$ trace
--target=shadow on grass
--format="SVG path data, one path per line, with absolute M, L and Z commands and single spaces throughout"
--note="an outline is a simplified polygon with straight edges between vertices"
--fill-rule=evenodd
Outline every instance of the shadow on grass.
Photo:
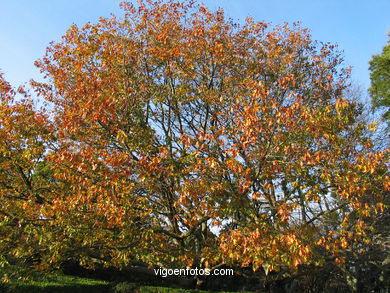
M 26 284 L 16 283 L 4 284 L 0 284 L 0 292 L 9 293 L 64 293 L 68 292 L 75 293 L 142 293 L 216 293 L 213 291 L 206 291 L 196 290 L 180 289 L 164 287 L 140 286 L 132 283 L 122 282 L 115 284 L 88 284 L 80 285 L 71 284 L 67 285 L 65 284 L 57 285 L 48 283 Z M 225 292 L 217 292 L 221 293 Z
M 102 293 L 112 292 L 110 285 L 76 285 L 78 286 L 72 285 L 66 286 L 56 285 L 52 285 L 42 286 L 30 284 L 16 284 L 18 285 L 11 284 L 8 284 L 0 286 L 0 292 L 9 293 L 63 293 L 67 292 L 76 293 L 87 293 L 91 292 Z

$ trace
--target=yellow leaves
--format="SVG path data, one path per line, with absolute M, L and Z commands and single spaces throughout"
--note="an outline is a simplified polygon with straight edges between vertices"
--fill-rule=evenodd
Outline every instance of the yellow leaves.
M 375 171 L 375 167 L 373 166 L 368 166 L 364 165 L 361 170 L 365 173 L 368 173 L 373 174 Z
M 287 235 L 284 240 L 285 241 L 287 245 L 291 245 L 295 244 L 296 240 L 296 236 L 292 234 L 291 235 Z
M 340 241 L 341 245 L 342 248 L 344 249 L 348 247 L 349 245 L 347 239 L 344 237 L 342 237 Z
M 218 162 L 214 159 L 210 158 L 208 158 L 208 163 L 211 168 L 216 168 L 218 166 Z
M 377 209 L 381 212 L 384 212 L 385 208 L 384 204 L 381 202 L 376 204 Z
M 186 206 L 190 203 L 189 198 L 189 193 L 185 191 L 184 191 L 180 197 L 177 202 L 176 206 L 178 205 L 182 205 Z
M 244 124 L 245 127 L 249 127 L 250 126 L 252 122 L 251 119 L 245 119 Z
M 323 236 L 315 243 L 320 246 L 324 246 L 326 242 L 326 238 Z
M 375 131 L 377 128 L 378 122 L 374 122 L 369 124 L 368 125 L 368 129 L 372 131 Z
M 330 139 L 330 135 L 328 133 L 324 133 L 324 135 L 323 135 L 325 139 L 329 141 Z
M 299 181 L 294 181 L 290 184 L 295 188 L 297 188 L 299 185 Z
M 269 270 L 271 266 L 267 263 L 263 263 L 262 265 L 262 269 L 263 268 L 266 275 L 267 276 L 269 272 Z
M 337 99 L 336 100 L 335 105 L 336 111 L 339 117 L 340 116 L 341 116 L 343 110 L 347 107 L 348 107 L 349 103 L 345 99 L 339 98 Z

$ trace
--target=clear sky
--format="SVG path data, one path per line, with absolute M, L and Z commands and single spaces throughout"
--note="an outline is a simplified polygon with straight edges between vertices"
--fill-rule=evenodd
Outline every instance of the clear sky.
M 313 38 L 319 41 L 337 43 L 339 47 L 344 53 L 346 64 L 353 67 L 353 81 L 365 89 L 369 87 L 369 79 L 368 62 L 374 54 L 379 54 L 387 41 L 390 28 L 390 0 L 204 0 L 203 3 L 214 9 L 221 7 L 225 10 L 228 16 L 236 20 L 241 20 L 250 15 L 256 20 L 262 20 L 276 24 L 298 21 L 311 30 Z M 46 48 L 50 41 L 58 41 L 72 23 L 82 25 L 88 21 L 95 22 L 99 16 L 107 16 L 111 13 L 120 14 L 119 0 L 0 0 L 0 69 L 5 75 L 6 79 L 16 86 L 32 78 L 39 79 L 40 74 L 33 64 L 35 60 L 43 56 Z

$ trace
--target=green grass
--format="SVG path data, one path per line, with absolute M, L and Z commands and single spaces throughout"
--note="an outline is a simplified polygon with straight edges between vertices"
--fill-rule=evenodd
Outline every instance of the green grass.
M 0 285 L 0 292 L 9 293 L 60 293 L 64 292 L 79 293 L 101 293 L 169 293 L 200 293 L 204 292 L 210 293 L 211 291 L 192 290 L 161 287 L 145 286 L 141 286 L 131 283 L 125 283 L 111 284 L 107 282 L 68 276 L 58 276 L 50 281 L 45 281 L 11 282 Z M 224 293 L 223 291 L 218 293 Z
M 41 281 L 36 275 L 30 278 L 23 279 L 21 276 L 19 280 L 11 280 L 0 285 L 0 292 L 10 292 L 25 293 L 58 292 L 70 292 L 74 293 L 91 292 L 100 292 L 104 293 L 110 291 L 111 285 L 107 282 L 64 275 L 59 273 L 51 273 L 53 274 L 41 275 Z
M 0 292 L 9 293 L 61 293 L 65 292 L 78 293 L 133 293 L 197 293 L 206 292 L 210 293 L 211 291 L 192 290 L 168 288 L 166 287 L 140 286 L 136 284 L 126 282 L 116 283 L 111 283 L 103 281 L 66 275 L 65 275 L 60 272 L 54 272 L 48 274 L 21 268 L 8 267 L 6 268 L 0 268 L 0 279 L 2 276 L 2 281 L 0 284 Z

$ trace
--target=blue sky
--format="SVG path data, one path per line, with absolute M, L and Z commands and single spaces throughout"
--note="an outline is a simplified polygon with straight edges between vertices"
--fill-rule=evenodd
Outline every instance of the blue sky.
M 225 10 L 228 16 L 239 21 L 250 15 L 256 20 L 263 20 L 277 24 L 298 21 L 311 30 L 313 38 L 320 41 L 336 43 L 344 53 L 346 64 L 353 67 L 353 81 L 364 89 L 369 87 L 369 79 L 368 62 L 374 54 L 380 53 L 383 47 L 387 42 L 390 29 L 390 0 L 248 0 L 204 0 L 205 4 L 214 9 L 221 7 Z M 0 0 L 0 69 L 5 75 L 6 79 L 14 85 L 18 85 L 32 78 L 39 79 L 40 74 L 33 64 L 35 60 L 43 56 L 49 42 L 59 40 L 69 26 L 74 23 L 81 25 L 88 21 L 95 22 L 99 16 L 107 16 L 111 13 L 120 14 L 119 0 Z

